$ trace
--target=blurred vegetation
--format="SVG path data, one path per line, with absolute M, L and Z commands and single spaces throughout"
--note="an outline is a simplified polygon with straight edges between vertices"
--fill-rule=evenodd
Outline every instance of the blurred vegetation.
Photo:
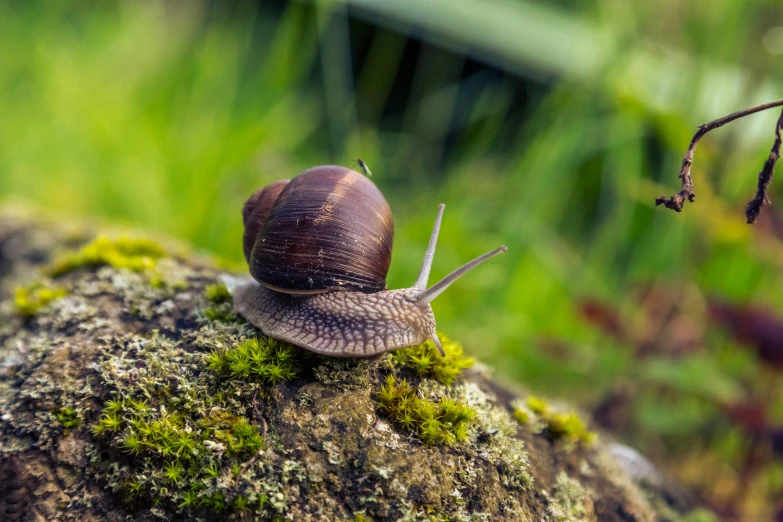
M 25 200 L 56 216 L 99 217 L 176 236 L 242 265 L 240 205 L 255 188 L 318 164 L 355 165 L 357 156 L 367 161 L 396 214 L 396 242 L 389 284 L 394 289 L 414 281 L 438 202 L 448 203 L 432 279 L 503 242 L 510 251 L 459 282 L 433 304 L 440 327 L 505 376 L 544 394 L 568 397 L 594 412 L 597 421 L 649 455 L 726 519 L 772 519 L 783 487 L 783 405 L 780 372 L 783 355 L 783 208 L 778 184 L 758 226 L 744 225 L 743 207 L 755 191 L 755 177 L 771 145 L 775 111 L 757 115 L 710 134 L 698 149 L 693 172 L 698 199 L 680 215 L 652 206 L 655 197 L 677 191 L 681 157 L 697 125 L 737 109 L 782 97 L 783 11 L 775 0 L 533 1 L 529 0 L 397 2 L 323 1 L 304 3 L 119 2 L 61 3 L 0 1 L 0 198 Z

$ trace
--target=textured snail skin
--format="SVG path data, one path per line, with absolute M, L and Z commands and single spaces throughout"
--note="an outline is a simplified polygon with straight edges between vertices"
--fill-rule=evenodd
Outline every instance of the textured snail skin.
M 435 317 L 429 304 L 416 302 L 422 290 L 412 288 L 384 291 L 371 294 L 347 291 L 341 291 L 311 295 L 295 295 L 279 293 L 252 282 L 237 286 L 234 290 L 234 304 L 236 311 L 270 337 L 288 342 L 317 353 L 338 357 L 369 357 L 400 348 L 420 344 L 435 335 Z

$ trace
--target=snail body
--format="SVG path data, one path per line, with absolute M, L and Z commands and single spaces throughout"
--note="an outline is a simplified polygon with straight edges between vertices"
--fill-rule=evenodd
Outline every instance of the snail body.
M 417 281 L 411 288 L 385 290 L 385 278 L 390 263 L 393 238 L 393 225 L 387 203 L 374 184 L 356 172 L 342 167 L 327 166 L 309 169 L 281 186 L 274 184 L 252 195 L 243 209 L 246 230 L 244 247 L 254 281 L 234 288 L 234 305 L 237 312 L 270 337 L 289 342 L 317 353 L 341 357 L 368 357 L 431 340 L 442 351 L 430 302 L 461 276 L 491 257 L 507 250 L 504 245 L 479 257 L 456 270 L 431 287 L 427 286 L 444 207 L 440 205 L 431 237 Z M 270 205 L 268 199 L 279 189 L 278 195 Z M 275 187 L 262 197 L 262 191 Z M 254 243 L 249 245 L 248 234 Z
M 370 294 L 348 291 L 317 294 L 304 298 L 300 296 L 273 291 L 260 285 L 248 284 L 235 288 L 235 299 L 239 313 L 262 330 L 268 336 L 294 344 L 318 353 L 341 357 L 368 357 L 402 347 L 420 344 L 435 334 L 435 319 L 431 307 L 417 305 L 415 292 L 410 289 L 391 290 Z

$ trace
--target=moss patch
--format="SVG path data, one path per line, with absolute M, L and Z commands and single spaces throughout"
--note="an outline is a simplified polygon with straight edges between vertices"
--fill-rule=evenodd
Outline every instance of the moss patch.
M 235 322 L 238 318 L 237 314 L 234 312 L 232 297 L 224 283 L 219 283 L 210 285 L 205 288 L 204 295 L 209 303 L 203 310 L 204 317 L 209 320 L 227 323 Z
M 436 379 L 443 384 L 449 385 L 466 369 L 472 367 L 475 363 L 474 359 L 465 355 L 462 347 L 459 343 L 452 340 L 442 333 L 438 333 L 446 356 L 441 356 L 437 348 L 431 340 L 419 345 L 394 351 L 391 356 L 395 366 L 413 369 L 417 376 Z
M 197 352 L 189 352 L 168 339 L 155 336 L 149 339 L 131 338 L 122 356 L 116 356 L 108 349 L 100 366 L 102 378 L 113 386 L 112 398 L 105 402 L 99 418 L 92 426 L 93 435 L 111 452 L 109 460 L 96 456 L 96 465 L 100 475 L 129 501 L 140 499 L 181 512 L 262 509 L 268 499 L 265 492 L 247 486 L 241 479 L 247 465 L 263 451 L 266 426 L 251 415 L 252 401 L 245 395 L 257 396 L 264 390 L 256 386 L 246 386 L 222 379 L 209 370 L 207 358 Z M 278 354 L 285 348 L 269 348 L 269 353 Z M 248 343 L 247 346 L 271 346 L 266 343 Z
M 206 285 L 204 292 L 205 297 L 211 302 L 217 304 L 232 302 L 232 297 L 225 284 L 221 283 Z
M 209 449 L 232 456 L 245 457 L 251 456 L 263 446 L 263 439 L 256 426 L 251 425 L 247 419 L 218 409 L 213 409 L 203 416 L 186 415 L 192 413 L 178 408 L 170 414 L 163 404 L 157 411 L 149 406 L 146 401 L 127 399 L 108 401 L 99 420 L 93 427 L 93 432 L 99 436 L 113 435 L 119 440 L 122 451 L 145 458 L 163 457 L 164 477 L 177 484 L 180 478 L 195 478 L 186 476 L 186 468 L 199 454 Z
M 68 295 L 68 290 L 64 288 L 59 287 L 42 282 L 37 282 L 24 287 L 16 287 L 14 295 L 14 306 L 17 313 L 22 316 L 29 317 L 36 314 L 47 305 L 53 301 Z
M 211 321 L 216 321 L 226 323 L 230 323 L 237 320 L 237 316 L 232 307 L 220 306 L 209 306 L 203 309 L 203 313 L 205 318 Z
M 428 444 L 444 444 L 448 445 L 466 440 L 469 424 L 476 418 L 476 411 L 464 403 L 443 397 L 438 403 L 417 397 L 417 390 L 404 379 L 398 381 L 394 375 L 388 375 L 385 381 L 377 395 L 381 408 L 391 416 L 397 426 L 404 430 L 415 434 L 424 442 Z
M 289 380 L 295 377 L 296 371 L 294 364 L 294 348 L 289 344 L 265 337 L 260 339 L 255 338 L 246 340 L 234 348 L 226 351 L 216 350 L 211 353 L 208 360 L 210 369 L 214 372 L 223 376 L 244 379 L 249 379 L 272 384 L 284 380 Z
M 519 423 L 524 425 L 530 423 L 530 415 L 524 410 L 520 408 L 514 408 L 514 416 Z
M 702 508 L 692 510 L 692 511 L 678 519 L 677 522 L 718 522 L 718 517 L 714 513 Z
M 391 417 L 397 427 L 407 433 L 412 433 L 425 443 L 432 445 L 452 445 L 466 440 L 470 424 L 477 416 L 476 410 L 465 402 L 449 396 L 448 391 L 464 370 L 474 365 L 474 359 L 465 355 L 460 344 L 439 333 L 445 356 L 441 356 L 436 346 L 431 341 L 392 352 L 386 362 L 391 372 L 377 391 L 376 398 L 381 409 Z M 401 375 L 406 374 L 419 384 L 415 385 Z
M 585 423 L 575 412 L 554 410 L 547 402 L 537 396 L 529 396 L 525 404 L 517 404 L 514 408 L 514 416 L 521 424 L 529 424 L 535 429 L 546 434 L 553 440 L 560 440 L 570 443 L 590 444 L 594 443 L 597 437 L 597 433 L 589 431 Z
M 60 424 L 65 434 L 71 429 L 79 426 L 81 422 L 75 409 L 68 407 L 63 408 L 55 408 L 52 413 Z
M 164 249 L 156 242 L 143 238 L 133 238 L 124 236 L 113 239 L 106 236 L 100 236 L 75 252 L 65 254 L 53 262 L 48 271 L 52 277 L 57 277 L 83 267 L 91 267 L 110 266 L 121 269 L 127 269 L 138 272 L 155 268 L 157 260 L 165 255 Z

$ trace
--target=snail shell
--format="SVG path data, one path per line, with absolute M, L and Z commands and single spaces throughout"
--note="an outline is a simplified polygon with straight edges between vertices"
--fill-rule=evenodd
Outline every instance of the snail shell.
M 272 205 L 288 182 L 290 180 L 280 180 L 258 190 L 247 199 L 242 210 L 244 226 L 243 241 L 243 250 L 247 262 L 250 263 L 250 258 L 255 241 Z
M 339 166 L 321 166 L 306 170 L 288 182 L 281 181 L 266 187 L 249 198 L 243 210 L 245 221 L 244 249 L 253 278 L 268 289 L 291 294 L 311 294 L 342 290 L 370 293 L 381 291 L 386 287 L 386 277 L 391 261 L 394 231 L 391 209 L 378 188 L 369 179 L 350 169 Z

